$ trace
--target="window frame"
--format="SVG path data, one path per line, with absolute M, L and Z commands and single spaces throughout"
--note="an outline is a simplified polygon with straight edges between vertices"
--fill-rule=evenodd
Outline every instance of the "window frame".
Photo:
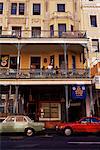
M 39 3 L 33 3 L 33 15 L 41 15 L 41 4 Z M 36 9 L 36 7 L 37 7 L 37 8 Z
M 3 14 L 3 7 L 4 7 L 2 2 L 0 2 L 0 14 Z
M 90 15 L 90 21 L 91 27 L 97 27 L 97 16 L 95 15 Z
M 17 3 L 11 3 L 11 15 L 17 15 Z
M 19 12 L 18 10 L 19 15 L 24 15 L 25 13 L 25 3 L 19 3 Z
M 65 4 L 57 4 L 57 12 L 65 12 Z

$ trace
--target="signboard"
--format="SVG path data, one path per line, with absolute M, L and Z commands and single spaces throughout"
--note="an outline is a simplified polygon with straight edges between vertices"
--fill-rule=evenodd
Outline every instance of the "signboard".
M 0 67 L 8 67 L 8 62 L 9 56 L 7 55 L 1 55 L 0 58 Z
M 71 90 L 72 92 L 72 99 L 77 99 L 75 100 L 81 99 L 81 100 L 86 98 L 86 89 L 85 85 L 73 85 Z

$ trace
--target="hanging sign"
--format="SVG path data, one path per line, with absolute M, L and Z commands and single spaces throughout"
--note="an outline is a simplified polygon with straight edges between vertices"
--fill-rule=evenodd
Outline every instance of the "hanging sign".
M 81 100 L 86 98 L 86 89 L 85 85 L 73 85 L 72 88 L 71 92 L 72 90 L 72 99 L 77 99 L 75 100 L 80 99 L 81 99 Z

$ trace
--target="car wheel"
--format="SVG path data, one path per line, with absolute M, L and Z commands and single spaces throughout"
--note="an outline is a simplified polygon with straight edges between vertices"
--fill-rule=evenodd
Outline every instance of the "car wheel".
M 65 128 L 64 133 L 66 136 L 70 136 L 72 133 L 72 129 L 70 128 Z
M 32 136 L 34 134 L 34 130 L 31 128 L 27 128 L 25 132 L 27 136 Z

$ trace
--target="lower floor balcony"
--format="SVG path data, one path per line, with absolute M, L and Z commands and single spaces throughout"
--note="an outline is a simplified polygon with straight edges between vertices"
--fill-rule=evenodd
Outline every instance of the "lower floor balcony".
M 89 69 L 66 69 L 68 70 L 56 68 L 54 69 L 18 69 L 20 70 L 14 69 L 6 69 L 2 68 L 4 69 L 0 69 L 0 78 L 3 79 L 12 79 L 10 78 L 17 79 L 15 78 L 24 79 L 41 79 L 50 78 L 48 79 L 52 78 L 50 79 L 54 78 L 54 79 L 58 78 L 62 79 L 67 78 L 88 78 L 90 77 L 90 73 Z

